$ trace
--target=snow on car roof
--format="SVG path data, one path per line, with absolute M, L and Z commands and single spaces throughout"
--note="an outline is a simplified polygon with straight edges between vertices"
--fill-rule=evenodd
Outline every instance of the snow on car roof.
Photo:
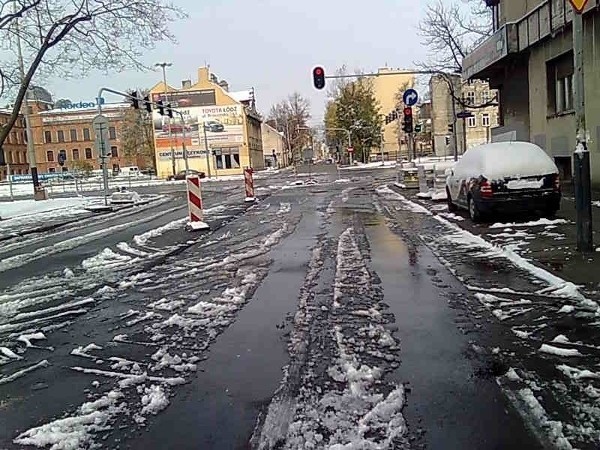
M 558 173 L 558 169 L 553 161 L 539 146 L 526 142 L 497 142 L 473 147 L 466 152 L 456 167 L 456 172 L 464 172 L 465 175 L 474 176 L 482 175 L 489 179 L 515 178 Z

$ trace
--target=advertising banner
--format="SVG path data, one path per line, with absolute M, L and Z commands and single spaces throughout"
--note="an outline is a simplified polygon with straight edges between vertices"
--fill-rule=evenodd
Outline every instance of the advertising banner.
M 183 158 L 182 145 L 185 133 L 185 143 L 189 158 L 203 158 L 206 154 L 205 140 L 210 150 L 220 147 L 234 146 L 239 147 L 243 141 L 243 106 L 239 105 L 218 106 L 214 105 L 215 99 L 214 89 L 194 91 L 169 93 L 169 101 L 175 110 L 183 114 L 183 123 L 179 114 L 175 114 L 170 124 L 171 138 L 169 140 L 169 119 L 166 115 L 162 116 L 154 109 L 153 114 L 153 126 L 157 152 L 160 160 L 167 160 L 171 158 L 171 147 L 176 149 L 175 155 L 177 159 Z M 164 94 L 153 94 L 153 100 L 158 100 L 162 99 L 165 105 Z

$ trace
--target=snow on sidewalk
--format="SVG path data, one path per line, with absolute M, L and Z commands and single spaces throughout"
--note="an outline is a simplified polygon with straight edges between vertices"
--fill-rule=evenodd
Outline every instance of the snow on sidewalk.
M 25 221 L 28 216 L 33 216 L 38 214 L 51 212 L 57 216 L 64 215 L 74 215 L 87 212 L 83 208 L 89 204 L 97 202 L 101 198 L 87 197 L 73 197 L 71 198 L 66 198 L 50 199 L 42 201 L 28 200 L 20 200 L 12 202 L 0 202 L 0 216 L 3 220 L 8 219 L 14 219 L 19 218 Z

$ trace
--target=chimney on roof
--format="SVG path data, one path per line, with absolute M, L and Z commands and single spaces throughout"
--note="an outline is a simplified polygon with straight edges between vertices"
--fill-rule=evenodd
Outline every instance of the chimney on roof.
M 224 91 L 228 92 L 229 90 L 229 86 L 227 81 L 225 80 L 220 80 L 218 84 Z
M 191 80 L 187 79 L 188 80 L 184 80 L 180 83 L 182 84 L 182 89 L 190 89 L 192 85 Z

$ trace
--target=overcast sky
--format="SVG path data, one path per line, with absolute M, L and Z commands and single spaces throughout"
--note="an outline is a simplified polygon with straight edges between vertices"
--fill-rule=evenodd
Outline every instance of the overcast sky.
M 325 92 L 313 90 L 310 70 L 319 63 L 330 73 L 342 65 L 371 71 L 386 65 L 397 68 L 411 68 L 413 62 L 424 57 L 425 49 L 420 47 L 416 27 L 422 13 L 424 0 L 374 0 L 357 2 L 334 0 L 172 0 L 176 4 L 188 12 L 189 18 L 171 25 L 179 43 L 162 43 L 144 59 L 147 64 L 164 61 L 174 63 L 167 73 L 168 83 L 179 87 L 182 79 L 190 78 L 195 81 L 197 77 L 197 68 L 208 62 L 217 77 L 229 81 L 231 91 L 255 87 L 259 111 L 267 113 L 271 105 L 297 90 L 311 100 L 314 123 L 322 118 Z M 100 85 L 124 90 L 133 87 L 150 87 L 162 78 L 160 72 L 139 73 L 134 71 L 105 76 L 99 73 L 91 74 L 86 79 L 74 81 L 53 80 L 45 85 L 56 98 L 69 98 L 74 101 L 87 101 L 95 99 Z

